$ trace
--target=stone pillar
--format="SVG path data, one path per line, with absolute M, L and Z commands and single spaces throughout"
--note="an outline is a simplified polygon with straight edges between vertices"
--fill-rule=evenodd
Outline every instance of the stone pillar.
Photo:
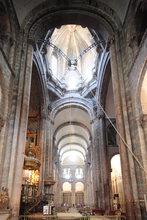
M 102 200 L 104 192 L 102 188 L 101 170 L 100 159 L 99 139 L 98 132 L 99 134 L 99 120 L 96 115 L 96 117 L 92 120 L 92 136 L 93 140 L 92 153 L 92 158 L 93 164 L 92 162 L 93 178 L 94 191 L 95 201 L 95 206 L 99 208 L 100 209 L 104 209 Z
M 123 138 L 126 139 L 125 130 L 123 110 L 123 104 L 122 102 L 123 98 L 121 95 L 121 90 L 123 82 L 121 80 L 121 86 L 120 83 L 120 71 L 121 65 L 118 69 L 118 64 L 117 62 L 118 56 L 115 45 L 114 40 L 115 39 L 112 39 L 110 48 L 111 60 L 112 77 L 113 89 L 115 104 L 116 113 L 117 125 L 118 130 Z M 140 213 L 138 213 L 138 215 L 135 214 L 136 210 L 134 208 L 134 202 L 132 185 L 130 172 L 130 168 L 128 151 L 124 143 L 120 137 L 119 139 L 119 147 L 121 160 L 122 170 L 123 183 L 124 187 L 125 201 L 127 217 L 128 220 L 133 220 L 137 218 L 135 217 L 138 217 L 138 220 L 140 219 Z
M 94 164 L 93 170 L 94 174 L 94 187 L 95 197 L 97 201 L 96 206 L 100 209 L 109 210 L 110 208 L 110 196 L 109 177 L 108 170 L 107 166 L 106 155 L 105 134 L 104 136 L 104 114 L 96 105 L 95 109 L 96 113 L 95 112 L 96 115 L 95 119 L 93 121 L 93 125 L 92 125 L 94 137 L 93 142 L 93 148 L 92 152 L 93 158 L 92 160 Z
M 44 177 L 45 179 L 44 174 L 45 165 L 44 161 L 45 163 L 44 157 L 45 153 L 46 139 L 46 129 L 45 131 L 46 123 L 46 117 L 44 113 L 42 113 L 41 118 L 40 134 L 40 143 L 39 143 L 41 151 L 41 161 L 40 174 L 39 187 L 39 191 L 38 193 L 42 195 L 44 195 Z
M 71 204 L 73 205 L 74 204 L 75 206 L 75 182 L 74 180 L 71 184 Z
M 55 197 L 54 198 L 55 206 L 60 207 L 63 201 L 62 185 L 62 181 L 61 181 L 62 179 L 60 165 L 59 160 L 57 163 L 56 161 L 55 168 L 55 180 L 56 182 L 54 188 L 54 193 Z
M 110 210 L 110 192 L 109 177 L 110 173 L 108 173 L 108 168 L 106 150 L 105 136 L 104 121 L 105 116 L 102 110 L 100 109 L 98 109 L 97 112 L 97 116 L 99 120 L 99 127 L 98 131 L 99 141 L 99 151 L 100 157 L 99 155 L 100 160 L 101 170 L 101 181 L 102 179 L 101 187 L 103 191 L 103 197 L 101 198 L 102 200 L 103 206 L 106 211 L 106 212 Z
M 9 192 L 10 200 L 10 206 L 12 210 L 12 216 L 16 217 L 19 213 L 20 199 L 21 194 L 22 174 L 23 167 L 24 161 L 24 156 L 26 137 L 27 126 L 28 116 L 29 107 L 30 95 L 31 82 L 32 70 L 32 65 L 33 47 L 31 43 L 32 42 L 26 42 L 26 52 L 21 57 L 21 65 L 18 89 L 17 98 L 16 109 L 12 111 L 15 111 L 13 128 L 12 139 L 11 151 L 10 166 L 8 170 L 7 168 L 8 174 L 8 180 L 7 184 Z M 8 155 L 6 153 L 6 160 L 9 159 Z M 7 175 L 7 173 L 4 174 Z M 5 181 L 5 179 L 2 180 Z
M 54 178 L 53 175 L 53 163 L 52 156 L 53 158 L 52 151 L 53 138 L 52 129 L 52 123 L 48 115 L 45 122 L 46 126 L 45 125 L 46 134 L 46 144 L 44 153 L 45 153 L 44 157 L 45 163 L 44 176 L 44 180 L 45 194 L 47 193 L 52 194 L 53 192 L 53 186 L 55 182 L 53 178 Z M 48 196 L 50 195 L 45 195 Z

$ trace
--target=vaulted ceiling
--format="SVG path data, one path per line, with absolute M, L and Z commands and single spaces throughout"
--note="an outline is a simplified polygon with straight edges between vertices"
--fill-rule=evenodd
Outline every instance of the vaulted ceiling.
M 91 135 L 91 131 L 90 118 L 88 113 L 83 110 L 76 107 L 75 108 L 71 106 L 72 107 L 63 110 L 58 113 L 57 114 L 54 121 L 54 131 L 55 145 L 57 146 L 61 161 L 63 164 L 67 164 L 67 158 L 71 158 L 69 157 L 74 154 L 75 155 L 79 158 L 76 162 L 77 165 L 78 161 L 80 164 L 84 164 L 88 152 L 88 148 L 90 145 Z
M 114 22 L 116 15 L 116 24 L 124 21 L 129 2 L 129 0 L 99 0 L 87 1 L 83 0 L 79 1 L 75 0 L 52 0 L 48 1 L 42 0 L 12 0 L 20 26 L 24 27 L 24 19 L 29 30 L 32 29 L 36 43 L 38 39 L 44 39 L 47 35 L 48 31 L 52 30 L 48 40 L 49 40 L 62 51 L 71 59 L 77 58 L 82 51 L 96 41 L 94 40 L 104 40 L 104 44 L 99 47 L 92 48 L 86 55 L 89 53 L 90 61 L 85 60 L 85 63 L 89 65 L 84 67 L 82 78 L 83 77 L 90 65 L 90 71 L 96 66 L 98 56 L 100 61 L 103 62 L 98 55 L 107 52 L 105 47 L 107 43 L 109 35 L 109 29 L 113 30 L 111 23 L 109 26 L 109 20 L 110 12 Z M 53 98 L 49 104 L 51 107 L 51 117 L 53 124 L 54 147 L 56 147 L 62 165 L 73 164 L 72 160 L 75 155 L 77 159 L 74 163 L 81 165 L 84 165 L 87 160 L 89 148 L 91 145 L 92 127 L 91 122 L 94 117 L 93 112 L 94 100 L 93 100 L 95 93 L 94 88 L 89 91 L 93 94 L 87 98 L 86 98 L 80 94 L 74 94 L 74 92 L 60 95 L 55 99 Z M 48 72 L 52 78 L 49 68 L 52 67 L 52 73 L 57 71 L 56 76 L 59 80 L 63 81 L 62 77 L 58 78 L 61 74 L 61 60 L 65 63 L 67 61 L 61 58 L 50 46 L 47 47 L 47 56 L 50 63 L 45 72 Z M 94 9 L 93 3 L 102 3 L 103 7 L 103 11 L 100 12 L 100 17 L 94 17 L 98 15 L 91 15 L 88 10 Z M 80 59 L 77 66 L 78 68 L 77 76 L 81 77 L 78 73 L 82 73 L 82 62 Z M 51 56 L 54 54 L 59 57 L 58 62 L 55 61 L 51 63 Z M 88 5 L 84 12 L 79 11 L 78 8 L 85 6 Z M 105 5 L 107 8 L 107 17 L 106 22 L 103 13 L 105 13 Z M 70 4 L 76 6 L 76 10 L 70 10 Z M 75 73 L 73 70 L 67 73 L 71 73 L 70 80 Z M 85 84 L 83 89 L 87 90 L 91 87 Z M 54 69 L 55 62 L 57 63 L 58 68 Z M 47 9 L 54 10 L 51 14 Z M 55 89 L 59 86 L 55 83 Z M 51 91 L 49 87 L 49 97 Z M 94 30 L 93 34 L 90 30 Z M 65 72 L 63 72 L 64 78 L 65 76 Z M 55 93 L 53 90 L 51 94 Z M 66 14 L 64 8 L 66 8 Z
M 36 7 L 43 3 L 49 2 L 49 3 L 51 6 L 55 4 L 55 3 L 58 4 L 61 2 L 66 3 L 64 4 L 69 4 L 72 2 L 81 2 L 82 5 L 84 1 L 86 5 L 86 1 L 81 0 L 77 1 L 72 0 L 67 1 L 69 0 L 58 1 L 52 0 L 48 1 L 44 0 L 13 0 L 14 5 L 18 18 L 20 24 L 22 24 L 22 23 L 24 19 L 31 11 L 32 10 Z M 96 0 L 93 2 L 101 2 L 105 4 L 114 10 L 118 15 L 121 21 L 123 22 L 128 7 L 129 1 L 130 0 L 106 0 Z

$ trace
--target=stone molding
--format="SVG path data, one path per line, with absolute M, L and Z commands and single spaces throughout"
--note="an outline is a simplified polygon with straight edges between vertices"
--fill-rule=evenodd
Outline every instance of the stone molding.
M 139 123 L 143 128 L 147 126 L 147 114 L 142 115 L 144 114 L 141 115 L 135 119 L 137 120 L 136 121 L 140 122 Z
M 51 106 L 53 110 L 51 113 L 51 118 L 54 119 L 58 113 L 59 112 L 65 108 L 70 108 L 76 106 L 76 108 L 78 108 L 86 112 L 90 115 L 90 118 L 93 118 L 94 116 L 93 111 L 91 109 L 93 108 L 93 104 L 85 99 L 81 98 L 79 100 L 79 96 L 78 98 L 72 98 L 68 97 L 66 98 L 65 98 L 61 100 L 59 100 L 53 103 L 52 104 Z M 70 99 L 70 104 L 69 102 Z
M 0 131 L 4 125 L 5 121 L 4 119 L 0 114 Z
M 86 11 L 91 13 L 99 15 L 99 16 L 103 21 L 103 18 L 105 18 L 106 24 L 109 28 L 110 29 L 112 30 L 112 26 L 109 25 L 110 22 L 110 20 L 113 26 L 113 29 L 117 29 L 121 26 L 121 22 L 119 18 L 113 9 L 109 7 L 105 4 L 104 3 L 95 1 L 96 0 L 90 1 L 84 0 L 83 2 L 79 1 L 70 1 L 69 4 L 68 4 L 63 1 L 58 1 L 58 3 L 52 2 L 53 3 L 48 2 L 44 3 L 41 8 L 41 11 L 40 9 L 40 5 L 39 5 L 29 13 L 29 14 L 25 19 L 23 22 L 22 27 L 23 30 L 24 28 L 26 32 L 30 31 L 30 36 L 34 36 L 34 32 L 36 29 L 36 28 L 40 23 L 40 17 L 42 21 L 44 17 L 41 15 L 47 15 L 47 16 L 58 11 L 72 10 L 77 10 L 77 11 L 81 10 L 86 12 Z M 38 19 L 38 23 L 33 21 L 37 21 Z M 34 25 L 32 26 L 32 24 L 36 24 Z M 32 28 L 30 29 L 31 26 Z
M 27 157 L 26 155 L 24 162 L 24 169 L 29 169 L 27 168 L 35 169 L 39 169 L 39 168 L 41 164 L 39 160 L 33 157 Z
M 29 45 L 32 45 L 33 49 L 36 50 L 36 45 L 34 39 L 28 38 L 27 41 Z
M 92 119 L 90 123 L 91 123 L 91 124 L 95 122 L 95 120 L 100 119 L 98 120 L 106 118 L 105 117 L 105 115 L 103 111 L 102 110 L 98 110 L 96 111 L 95 112 L 95 117 Z M 95 109 L 96 109 L 96 108 L 95 107 Z

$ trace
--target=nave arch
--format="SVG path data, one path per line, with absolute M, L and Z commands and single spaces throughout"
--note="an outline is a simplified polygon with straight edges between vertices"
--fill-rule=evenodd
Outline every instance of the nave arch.
M 125 151 L 124 145 L 120 139 L 118 144 L 110 139 L 109 145 L 107 142 L 108 137 L 112 131 L 108 134 L 105 127 L 110 128 L 105 119 L 105 114 L 99 107 L 99 101 L 104 109 L 113 120 L 114 124 L 118 126 L 118 129 L 127 141 L 132 141 L 131 134 L 127 131 L 131 128 L 124 123 L 128 120 L 125 110 L 125 94 L 123 89 L 124 85 L 122 74 L 126 73 L 122 67 L 125 61 L 122 58 L 124 51 L 122 48 L 123 42 L 122 25 L 114 11 L 101 3 L 97 4 L 94 0 L 94 5 L 81 6 L 77 2 L 77 5 L 72 4 L 70 9 L 61 4 L 57 5 L 48 3 L 43 4 L 42 8 L 39 6 L 32 10 L 26 17 L 20 29 L 17 52 L 17 57 L 16 72 L 21 75 L 18 81 L 19 87 L 19 93 L 16 99 L 18 99 L 17 110 L 17 120 L 13 117 L 15 132 L 10 136 L 17 137 L 17 141 L 13 139 L 11 146 L 13 154 L 12 155 L 8 152 L 12 165 L 10 168 L 11 172 L 8 178 L 5 174 L 3 180 L 9 181 L 9 192 L 12 198 L 11 205 L 13 214 L 17 215 L 18 213 L 21 190 L 16 187 L 21 185 L 21 177 L 24 158 L 24 149 L 26 142 L 25 138 L 27 130 L 27 125 L 28 115 L 31 119 L 31 115 L 29 115 L 29 102 L 31 83 L 31 70 L 33 55 L 37 57 L 37 45 L 38 39 L 44 39 L 48 30 L 55 27 L 59 27 L 68 22 L 71 24 L 75 23 L 93 28 L 104 41 L 103 45 L 107 52 L 111 54 L 110 60 L 112 72 L 112 83 L 108 83 L 109 79 L 105 74 L 110 68 L 110 63 L 108 67 L 99 69 L 99 74 L 102 75 L 100 84 L 97 84 L 97 90 L 87 94 L 86 98 L 89 99 L 95 95 L 95 106 L 89 105 L 88 108 L 94 113 L 87 117 L 86 112 L 82 110 L 83 104 L 77 109 L 78 102 L 73 104 L 74 108 L 65 102 L 65 106 L 56 114 L 51 115 L 53 105 L 49 105 L 51 100 L 61 98 L 63 94 L 56 93 L 52 98 L 53 91 L 44 88 L 42 97 L 44 101 L 43 104 L 39 102 L 40 109 L 37 111 L 37 116 L 41 122 L 41 132 L 39 141 L 41 149 L 41 172 L 40 193 L 52 194 L 53 190 L 53 185 L 55 184 L 54 177 L 60 181 L 57 176 L 56 167 L 59 165 L 60 151 L 58 153 L 58 143 L 62 145 L 61 148 L 68 146 L 70 133 L 74 140 L 70 143 L 76 143 L 76 148 L 79 141 L 82 146 L 81 150 L 86 148 L 85 153 L 87 157 L 87 162 L 86 166 L 90 167 L 87 185 L 85 185 L 87 201 L 91 192 L 93 192 L 93 197 L 90 201 L 91 205 L 103 208 L 109 209 L 110 195 L 109 189 L 104 186 L 109 186 L 110 174 L 109 166 L 107 166 L 107 157 L 113 152 L 118 153 L 119 149 L 122 160 L 122 164 L 124 184 L 127 189 L 127 193 L 125 193 L 127 212 L 128 217 L 132 210 L 134 216 L 139 215 L 136 210 L 139 210 L 139 202 L 135 203 L 137 208 L 133 211 L 132 203 L 128 201 L 139 201 L 138 195 L 135 190 L 137 187 L 136 182 L 131 181 L 137 178 L 131 170 L 135 164 L 129 153 Z M 47 74 L 41 66 L 38 67 L 39 76 L 44 87 Z M 99 179 L 95 177 L 95 182 L 92 186 L 91 182 L 94 176 L 92 169 L 96 172 L 96 177 L 100 175 L 100 182 L 104 183 L 99 185 Z M 75 128 L 80 127 L 82 131 L 79 135 L 75 135 Z M 108 100 L 114 100 L 115 105 L 112 104 L 112 108 L 109 108 Z M 69 116 L 70 109 L 75 110 L 73 117 Z M 39 84 L 37 96 L 40 100 L 40 86 Z M 95 158 L 96 164 L 92 163 L 91 158 Z M 33 99 L 32 104 L 35 108 L 36 103 Z M 65 140 L 62 143 L 63 132 Z M 18 172 L 16 177 L 15 171 L 15 167 Z M 110 94 L 113 90 L 114 98 Z M 83 138 L 87 139 L 83 145 Z M 102 82 L 107 82 L 105 87 Z M 85 118 L 79 118 L 82 114 Z M 70 132 L 66 132 L 66 129 L 70 129 Z M 89 151 L 95 147 L 95 151 Z M 76 118 L 76 111 L 79 113 Z M 34 62 L 38 62 L 36 57 Z M 127 166 L 127 173 L 125 173 L 126 167 Z M 30 156 L 33 153 L 29 151 Z M 57 157 L 54 158 L 54 152 Z M 112 143 L 116 143 L 114 147 Z M 54 6 L 53 8 L 47 6 Z M 9 146 L 6 146 L 8 150 Z M 75 146 L 72 148 L 75 150 Z M 101 171 L 103 170 L 103 176 Z

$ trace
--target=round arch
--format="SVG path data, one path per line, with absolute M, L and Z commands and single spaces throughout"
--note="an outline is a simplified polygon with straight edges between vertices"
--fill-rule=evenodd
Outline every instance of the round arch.
M 106 40 L 108 37 L 108 33 L 112 35 L 113 31 L 119 29 L 121 26 L 121 22 L 119 18 L 113 9 L 102 3 L 103 2 L 96 3 L 92 5 L 91 4 L 90 2 L 84 5 L 82 5 L 78 3 L 71 2 L 71 7 L 70 8 L 59 2 L 58 1 L 58 6 L 55 2 L 53 6 L 49 4 L 51 3 L 47 2 L 43 4 L 38 6 L 29 13 L 24 20 L 21 26 L 25 31 L 27 34 L 29 31 L 29 38 L 34 39 L 35 34 L 35 38 L 39 37 L 44 39 L 45 35 L 46 34 L 48 29 L 52 29 L 51 28 L 56 26 L 57 27 L 67 23 L 67 19 L 68 20 L 70 24 L 79 24 L 83 26 L 90 26 L 94 29 L 98 31 L 101 36 Z
M 66 191 L 71 192 L 71 183 L 67 182 L 64 182 L 62 186 L 63 190 L 63 192 L 68 192 Z
M 69 108 L 76 108 L 85 112 L 90 116 L 91 120 L 94 118 L 94 114 L 92 110 L 93 108 L 93 107 L 92 103 L 87 101 L 80 97 L 80 101 L 78 96 L 78 98 L 71 97 L 73 98 L 69 100 L 69 97 L 65 98 L 63 98 L 61 103 L 61 101 L 56 101 L 52 107 L 53 109 L 51 113 L 51 117 L 53 121 L 57 115 L 62 111 Z
M 147 99 L 146 101 L 147 93 L 147 86 L 146 88 L 147 82 L 147 61 L 145 62 L 140 75 L 137 91 L 136 96 L 136 109 L 138 109 L 138 114 L 140 115 L 147 114 Z
M 65 138 L 74 136 L 79 137 L 84 140 L 87 144 L 87 148 L 88 147 L 88 143 L 86 138 L 82 135 L 75 133 L 69 133 L 71 134 L 67 134 L 63 136 L 58 140 L 57 145 L 58 146 L 60 142 L 61 141 Z M 74 144 L 74 143 L 73 142 L 73 144 Z M 76 144 L 76 143 L 75 142 L 75 144 Z M 62 147 L 61 146 L 61 148 L 62 148 Z
M 84 190 L 84 184 L 81 182 L 77 182 L 75 185 L 75 191 L 78 192 L 80 191 L 81 192 L 85 191 Z
M 60 129 L 61 129 L 66 126 L 70 125 L 74 125 L 84 128 L 88 133 L 91 140 L 91 133 L 88 127 L 81 123 L 80 122 L 70 121 L 71 122 L 66 122 L 62 124 L 58 127 L 57 128 L 54 133 L 54 137 L 56 137 L 56 135 Z
M 122 174 L 121 167 L 120 156 L 119 154 L 115 154 L 111 159 L 111 171 L 112 169 L 111 176 L 111 182 L 112 198 L 112 205 L 114 210 L 117 209 L 119 208 L 117 207 L 121 207 L 121 209 L 125 211 L 124 193 L 123 189 Z
M 66 149 L 67 146 L 64 146 L 64 150 L 62 147 L 62 150 L 60 154 L 61 159 L 65 153 L 66 155 L 66 153 L 71 151 L 79 153 L 83 156 L 83 157 L 85 161 L 85 152 L 81 151 L 84 149 L 81 150 L 80 146 L 78 145 L 77 144 L 78 148 L 79 149 L 75 148 L 70 149 L 72 150 Z

